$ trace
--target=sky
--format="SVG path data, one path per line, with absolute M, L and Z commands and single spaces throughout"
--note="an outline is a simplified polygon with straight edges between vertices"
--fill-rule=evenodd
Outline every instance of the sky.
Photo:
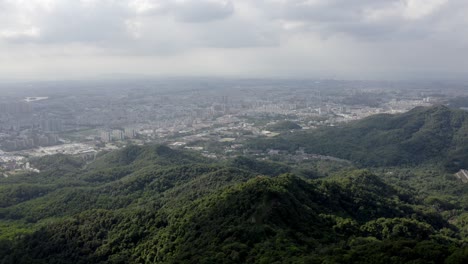
M 170 0 L 0 0 L 0 80 L 15 79 L 80 79 L 110 76 L 189 76 L 289 78 L 386 79 L 464 79 L 468 73 L 468 0 Z

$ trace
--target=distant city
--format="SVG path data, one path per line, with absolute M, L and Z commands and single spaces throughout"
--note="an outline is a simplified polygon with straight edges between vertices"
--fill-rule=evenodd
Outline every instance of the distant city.
M 200 152 L 207 157 L 220 158 L 237 148 L 241 148 L 245 140 L 258 137 L 274 137 L 283 132 L 269 129 L 278 122 L 291 121 L 303 130 L 315 129 L 322 126 L 335 126 L 341 123 L 364 118 L 375 114 L 404 112 L 418 106 L 428 106 L 436 104 L 449 104 L 453 101 L 468 96 L 468 88 L 465 83 L 395 82 L 317 80 L 236 80 L 199 78 L 195 79 L 175 79 L 130 81 L 13 83 L 0 85 L 0 158 L 1 172 L 5 177 L 24 171 L 38 171 L 28 163 L 31 158 L 56 154 L 70 154 L 93 160 L 98 152 L 122 147 L 129 144 L 164 143 L 176 148 L 185 148 Z M 210 146 L 212 142 L 219 142 L 221 147 L 214 151 Z

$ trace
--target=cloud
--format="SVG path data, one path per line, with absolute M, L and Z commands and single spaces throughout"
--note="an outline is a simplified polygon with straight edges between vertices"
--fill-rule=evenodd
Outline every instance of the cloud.
M 9 40 L 17 40 L 21 41 L 22 40 L 38 38 L 40 35 L 40 29 L 35 27 L 32 27 L 28 29 L 12 30 L 6 30 L 0 31 L 0 38 L 6 39 Z
M 301 33 L 310 32 L 328 37 L 338 34 L 345 34 L 366 40 L 384 38 L 416 36 L 428 35 L 436 29 L 441 21 L 447 21 L 446 17 L 440 18 L 439 14 L 463 0 L 295 0 L 213 0 L 99 0 L 2 0 L 0 15 L 0 39 L 7 41 L 25 41 L 51 43 L 58 42 L 82 42 L 105 46 L 131 46 L 137 40 L 157 47 L 166 41 L 173 42 L 180 40 L 187 41 L 183 34 L 191 36 L 187 47 L 202 45 L 227 48 L 248 46 L 275 45 L 281 37 L 292 32 Z M 244 14 L 246 9 L 255 10 L 257 17 L 249 17 Z
M 404 3 L 406 4 L 403 12 L 403 16 L 408 19 L 420 19 L 425 17 L 431 14 L 441 7 L 442 6 L 447 3 L 447 0 L 409 0 Z
M 401 34 L 420 36 L 427 33 L 428 29 L 448 17 L 438 17 L 447 9 L 454 11 L 454 6 L 462 0 L 347 0 L 330 0 L 326 1 L 320 0 L 264 0 L 259 2 L 261 8 L 269 18 L 283 21 L 286 29 L 290 25 L 294 25 L 294 30 L 300 28 L 321 34 L 326 37 L 336 34 L 345 34 L 366 40 L 382 38 L 386 39 L 394 37 L 401 37 Z M 433 18 L 441 18 L 437 22 Z M 468 4 L 464 4 L 465 10 Z
M 31 40 L 49 42 L 97 42 L 107 39 L 121 38 L 132 35 L 132 29 L 129 29 L 129 21 L 138 19 L 143 17 L 170 16 L 180 21 L 188 23 L 201 23 L 225 19 L 233 13 L 233 4 L 229 1 L 217 1 L 213 0 L 189 1 L 125 0 L 33 0 L 29 2 L 21 0 L 15 1 L 2 0 L 0 14 L 5 18 L 1 21 L 7 21 L 0 26 L 3 32 L 23 32 L 31 28 L 40 29 L 40 34 L 35 34 Z
M 419 67 L 432 71 L 444 69 L 454 71 L 466 66 L 468 50 L 468 35 L 463 34 L 468 26 L 468 2 L 463 0 L 121 0 L 0 0 L 0 59 L 20 70 L 21 64 L 38 65 L 57 63 L 56 68 L 39 66 L 33 69 L 55 69 L 73 71 L 71 66 L 59 67 L 67 58 L 90 70 L 103 71 L 118 70 L 115 61 L 123 62 L 120 71 L 144 70 L 134 66 L 139 64 L 146 70 L 156 69 L 160 72 L 184 73 L 194 67 L 193 72 L 204 72 L 208 75 L 219 73 L 271 75 L 298 75 L 331 76 L 334 72 L 339 76 L 357 76 L 361 73 L 370 76 L 384 76 L 386 71 L 392 72 L 391 76 L 405 75 Z M 6 71 L 6 66 L 0 66 L 0 71 Z M 202 63 L 205 59 L 211 63 Z M 99 67 L 93 65 L 107 65 Z
M 170 4 L 172 13 L 176 16 L 176 18 L 183 22 L 196 23 L 206 22 L 224 19 L 230 16 L 234 13 L 234 7 L 233 2 L 229 1 L 221 0 L 202 0 L 198 1 L 182 0 L 177 0 L 174 4 Z

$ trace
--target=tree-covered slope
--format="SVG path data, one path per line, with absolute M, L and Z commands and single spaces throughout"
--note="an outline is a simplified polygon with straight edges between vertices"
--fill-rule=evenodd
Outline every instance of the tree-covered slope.
M 0 196 L 6 199 L 0 206 L 0 263 L 463 263 L 468 256 L 465 247 L 467 236 L 466 208 L 461 206 L 448 208 L 443 212 L 431 201 L 427 203 L 413 192 L 386 183 L 379 177 L 366 170 L 344 171 L 326 179 L 307 180 L 288 173 L 294 169 L 281 164 L 240 157 L 222 162 L 208 160 L 190 152 L 173 150 L 163 146 L 131 146 L 122 150 L 106 154 L 88 166 L 64 158 L 52 165 L 65 168 L 62 176 L 44 166 L 42 173 L 1 180 Z
M 394 115 L 386 114 L 376 115 L 359 121 L 353 122 L 337 127 L 324 128 L 309 132 L 292 134 L 281 138 L 266 140 L 254 141 L 250 143 L 250 147 L 264 149 L 273 148 L 293 151 L 303 147 L 307 152 L 334 156 L 352 161 L 365 166 L 380 166 L 413 165 L 431 162 L 438 162 L 453 171 L 462 168 L 468 168 L 468 112 L 450 109 L 444 106 L 436 106 L 431 108 L 418 107 L 406 113 Z
M 175 150 L 163 145 L 150 145 L 145 147 L 135 146 L 129 146 L 121 150 L 108 153 L 99 158 L 97 161 L 88 166 L 93 169 L 126 166 L 142 167 L 153 164 L 164 165 L 180 165 L 194 163 L 209 163 L 209 160 L 193 153 Z
M 85 166 L 67 158 L 52 160 L 55 166 L 67 168 L 62 176 L 51 170 L 34 176 L 26 175 L 16 179 L 2 179 L 3 187 L 0 192 L 5 199 L 0 210 L 0 260 L 4 263 L 323 263 L 377 263 L 377 259 L 387 263 L 431 263 L 436 257 L 437 263 L 454 259 L 455 263 L 467 256 L 463 250 L 464 233 L 457 234 L 460 222 L 456 227 L 435 210 L 418 199 L 384 182 L 368 171 L 347 171 L 328 179 L 306 180 L 290 174 L 277 175 L 291 170 L 284 165 L 241 157 L 225 162 L 210 161 L 188 152 L 172 150 L 162 146 L 131 147 L 102 156 L 93 164 Z M 428 254 L 427 250 L 437 252 L 436 256 Z M 366 250 L 366 246 L 373 246 L 374 250 Z
M 293 130 L 302 129 L 302 127 L 296 123 L 291 121 L 280 121 L 276 123 L 268 126 L 266 128 L 267 130 L 276 131 L 284 131 Z
M 417 206 L 400 201 L 397 193 L 374 176 L 366 172 L 354 172 L 338 181 L 331 181 L 310 183 L 291 175 L 284 175 L 276 178 L 260 177 L 215 192 L 178 206 L 170 206 L 157 209 L 129 208 L 121 210 L 89 210 L 43 227 L 37 231 L 10 243 L 4 242 L 3 260 L 7 263 L 222 263 L 319 263 L 325 261 L 351 263 L 366 260 L 379 259 L 381 263 L 401 263 L 412 261 L 419 263 L 432 263 L 434 256 L 433 250 L 437 250 L 436 263 L 441 263 L 453 255 L 459 254 L 460 238 L 455 235 L 451 237 L 446 234 L 455 228 L 445 221 L 429 213 L 418 210 Z M 394 252 L 399 247 L 404 248 L 406 253 L 395 256 Z M 362 247 L 364 243 L 373 250 L 366 251 Z

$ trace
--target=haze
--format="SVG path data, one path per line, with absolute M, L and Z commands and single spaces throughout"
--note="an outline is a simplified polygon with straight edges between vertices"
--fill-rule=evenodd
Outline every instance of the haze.
M 464 0 L 213 0 L 189 1 L 185 0 L 0 0 L 0 80 L 21 79 L 74 79 L 121 75 L 166 76 L 280 77 L 366 79 L 461 79 L 466 75 L 468 67 L 468 18 L 468 2 Z

